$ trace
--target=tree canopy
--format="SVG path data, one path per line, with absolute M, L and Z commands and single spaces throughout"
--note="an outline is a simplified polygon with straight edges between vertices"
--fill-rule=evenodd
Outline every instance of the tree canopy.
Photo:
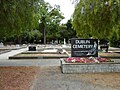
M 64 18 L 61 12 L 60 11 L 60 6 L 57 6 L 57 5 L 53 7 L 48 3 L 47 3 L 43 0 L 0 0 L 0 32 L 1 30 L 0 36 L 0 40 L 5 40 L 9 38 L 19 38 L 17 39 L 21 40 L 20 37 L 21 39 L 26 32 L 27 34 L 25 35 L 32 34 L 28 36 L 28 37 L 33 35 L 36 31 L 37 30 L 39 30 L 41 34 L 37 36 L 41 37 L 42 33 L 44 37 L 50 35 L 45 33 L 48 32 L 55 32 L 53 31 L 58 30 L 60 23 L 60 21 Z
M 95 38 L 104 39 L 109 38 L 113 32 L 117 32 L 116 34 L 119 39 L 120 33 L 119 34 L 120 30 L 120 27 L 119 29 L 120 23 L 120 1 L 118 0 L 80 0 L 78 4 L 76 5 L 75 10 L 73 16 L 73 26 L 77 33 L 78 38 L 79 37 L 86 38 L 92 37 L 91 36 Z
M 42 31 L 44 39 L 43 42 L 44 40 L 44 44 L 46 44 L 46 37 L 50 38 L 54 38 L 52 37 L 57 38 L 59 37 L 59 34 L 56 32 L 59 30 L 61 29 L 59 29 L 61 20 L 64 18 L 61 12 L 60 11 L 60 6 L 58 5 L 56 5 L 53 7 L 48 3 L 43 2 L 45 3 L 41 5 L 42 10 L 41 8 L 42 11 L 40 11 L 41 15 L 40 20 L 40 31 Z
M 13 34 L 16 34 L 19 39 L 21 33 L 26 30 L 28 29 L 32 29 L 36 28 L 37 23 L 36 25 L 37 21 L 38 23 L 37 19 L 37 15 L 35 11 L 36 11 L 37 4 L 39 0 L 0 0 L 0 32 L 1 30 L 0 36 L 2 37 L 6 37 L 13 36 Z

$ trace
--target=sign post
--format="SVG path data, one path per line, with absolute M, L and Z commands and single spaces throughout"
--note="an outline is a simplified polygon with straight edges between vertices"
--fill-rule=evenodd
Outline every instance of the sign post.
M 72 38 L 71 41 L 71 57 L 88 57 L 93 56 L 94 57 L 98 57 L 98 39 L 82 39 Z

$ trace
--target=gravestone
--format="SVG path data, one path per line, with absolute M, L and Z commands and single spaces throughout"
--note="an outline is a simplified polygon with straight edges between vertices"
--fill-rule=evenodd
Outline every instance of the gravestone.
M 0 46 L 0 47 L 4 47 L 4 45 L 1 41 Z
M 16 48 L 20 48 L 20 45 L 18 44 L 16 44 Z
M 66 45 L 66 41 L 64 37 L 64 45 Z
M 64 44 L 61 46 L 64 48 L 66 48 L 66 41 L 64 37 Z
M 82 39 L 72 38 L 71 41 L 71 57 L 88 57 L 93 56 L 94 57 L 98 57 L 98 39 Z
M 28 51 L 36 51 L 36 46 L 32 45 L 30 46 L 29 47 Z

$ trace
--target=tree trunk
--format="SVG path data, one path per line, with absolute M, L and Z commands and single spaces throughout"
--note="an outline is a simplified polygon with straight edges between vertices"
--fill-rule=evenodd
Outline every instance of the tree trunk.
M 22 40 L 22 39 L 19 35 L 17 38 L 17 44 L 21 44 Z
M 46 44 L 46 32 L 45 27 L 43 33 L 44 40 L 44 44 Z

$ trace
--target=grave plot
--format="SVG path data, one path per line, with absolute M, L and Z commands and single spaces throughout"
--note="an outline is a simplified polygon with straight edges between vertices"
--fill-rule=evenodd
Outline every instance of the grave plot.
M 4 49 L 0 48 L 0 54 L 2 54 L 10 51 L 12 51 L 8 49 Z
M 98 56 L 100 57 L 107 58 L 116 59 L 120 59 L 120 51 L 113 51 L 109 52 L 98 52 Z M 70 50 L 66 52 L 70 53 L 68 54 L 71 54 L 71 51 Z
M 101 57 L 114 59 L 120 59 L 120 53 L 116 52 L 118 53 L 114 52 L 106 52 L 108 53 L 103 52 L 99 52 L 99 56 Z
M 109 51 L 107 52 L 102 52 L 98 50 L 98 56 L 100 57 L 107 58 L 116 59 L 120 59 L 120 49 L 109 49 Z M 70 55 L 71 53 L 71 49 L 66 49 L 66 50 Z
M 11 51 L 9 49 L 5 47 L 3 43 L 1 41 L 0 46 L 0 54 L 5 53 Z
M 9 57 L 9 59 L 55 59 L 66 58 L 69 56 L 64 52 L 63 52 L 62 48 L 61 50 L 57 49 L 43 49 L 45 50 L 37 51 L 28 51 L 18 54 L 14 56 Z
M 25 48 L 28 46 L 26 45 L 2 45 L 2 47 L 0 43 L 0 54 L 7 53 L 5 52 L 10 52 L 11 50 L 15 50 Z

